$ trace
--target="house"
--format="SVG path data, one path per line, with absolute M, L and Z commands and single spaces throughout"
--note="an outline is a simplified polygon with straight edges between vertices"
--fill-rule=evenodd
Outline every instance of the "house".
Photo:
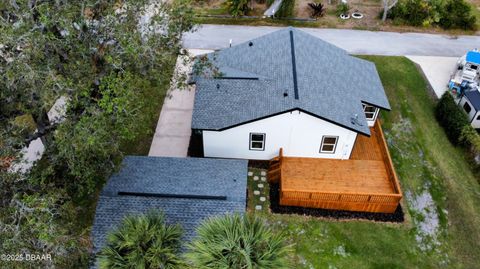
M 476 129 L 480 129 L 480 90 L 478 89 L 473 89 L 475 90 L 465 91 L 459 101 L 459 106 L 464 110 L 467 115 L 469 120 L 472 127 Z
M 480 129 L 480 90 L 479 86 L 480 80 L 480 67 L 480 52 L 476 49 L 467 52 L 464 56 L 461 57 L 457 63 L 456 69 L 448 85 L 454 98 L 457 98 L 459 106 L 464 110 L 467 115 L 471 125 L 476 129 Z
M 348 55 L 345 51 L 295 28 L 287 28 L 232 47 L 211 53 L 205 57 L 208 64 L 197 64 L 204 59 L 197 61 L 195 76 L 193 80 L 196 85 L 196 92 L 192 123 L 192 133 L 203 144 L 203 156 L 210 157 L 269 160 L 278 155 L 279 149 L 283 147 L 283 153 L 288 156 L 335 159 L 349 159 L 358 136 L 371 136 L 370 127 L 374 126 L 380 109 L 389 110 L 390 106 L 374 64 L 368 61 Z
M 105 244 L 107 234 L 120 224 L 125 215 L 145 213 L 153 209 L 164 211 L 168 223 L 180 223 L 185 233 L 184 239 L 188 241 L 194 236 L 196 228 L 202 220 L 209 217 L 234 212 L 244 212 L 246 207 L 247 161 L 243 160 L 230 160 L 199 158 L 180 158 L 158 157 L 127 156 L 123 161 L 121 170 L 110 178 L 101 193 L 97 205 L 92 232 L 94 251 L 98 252 Z
M 374 63 L 348 55 L 345 51 L 299 30 L 286 28 L 244 43 L 199 57 L 195 63 L 192 81 L 197 85 L 192 120 L 192 141 L 200 141 L 203 157 L 232 158 L 255 160 L 271 160 L 268 176 L 270 183 L 279 185 L 280 205 L 342 210 L 393 213 L 398 207 L 402 194 L 378 118 L 380 109 L 391 110 Z

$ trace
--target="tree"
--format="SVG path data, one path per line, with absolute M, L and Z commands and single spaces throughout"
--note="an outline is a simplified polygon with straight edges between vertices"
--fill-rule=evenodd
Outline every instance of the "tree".
M 175 269 L 184 264 L 180 257 L 182 229 L 178 224 L 174 225 L 166 225 L 163 213 L 152 211 L 149 213 L 135 216 L 131 215 L 126 217 L 118 228 L 107 236 L 107 241 L 106 246 L 98 253 L 100 268 L 148 268 Z
M 398 0 L 382 0 L 383 4 L 383 8 L 382 21 L 385 22 L 387 17 L 388 11 L 394 7 L 397 4 Z
M 117 168 L 124 153 L 122 145 L 135 141 L 142 129 L 151 127 L 147 120 L 153 116 L 142 112 L 148 102 L 162 102 L 162 100 L 148 100 L 152 92 L 162 91 L 169 84 L 174 63 L 181 50 L 181 34 L 192 29 L 192 12 L 187 1 L 153 4 L 146 0 L 22 1 L 0 1 L 0 205 L 0 253 L 51 253 L 55 258 L 48 267 L 70 268 L 85 267 L 88 256 L 88 222 L 93 211 L 95 196 L 102 184 Z M 46 152 L 27 175 L 13 174 L 9 169 L 11 162 L 22 158 L 22 149 L 39 136 L 46 144 Z M 50 123 L 46 113 L 60 95 L 69 99 L 65 120 L 60 123 Z M 34 128 L 27 128 L 28 124 L 19 124 L 18 118 L 32 118 Z
M 476 17 L 472 13 L 470 4 L 462 0 L 449 0 L 441 11 L 442 15 L 439 23 L 442 27 L 446 29 L 457 28 L 465 30 L 474 30 L 476 26 Z
M 288 255 L 290 250 L 290 246 L 286 245 L 285 239 L 283 235 L 274 233 L 260 218 L 253 216 L 242 216 L 237 214 L 235 215 L 228 215 L 207 220 L 197 229 L 198 236 L 189 246 L 190 251 L 187 255 L 195 268 L 204 269 L 226 268 L 237 269 L 243 268 L 272 269 L 290 268 Z

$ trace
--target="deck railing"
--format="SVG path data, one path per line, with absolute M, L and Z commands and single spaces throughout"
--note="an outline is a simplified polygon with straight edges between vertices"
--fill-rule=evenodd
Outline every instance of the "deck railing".
M 398 179 L 394 169 L 392 161 L 385 140 L 381 126 L 377 121 L 374 127 L 376 130 L 375 134 L 380 142 L 380 149 L 383 157 L 389 180 L 392 185 L 393 193 L 362 193 L 358 192 L 350 193 L 319 191 L 312 192 L 304 191 L 285 190 L 281 189 L 280 196 L 281 204 L 293 206 L 312 207 L 331 209 L 357 211 L 379 212 L 386 213 L 393 213 L 396 209 L 402 197 L 402 195 Z M 282 160 L 284 156 L 278 158 Z M 280 173 L 281 176 L 281 168 Z

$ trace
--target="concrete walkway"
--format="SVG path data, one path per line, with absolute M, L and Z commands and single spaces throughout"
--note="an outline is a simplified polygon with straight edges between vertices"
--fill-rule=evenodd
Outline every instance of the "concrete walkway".
M 273 17 L 275 14 L 279 9 L 281 5 L 282 1 L 283 0 L 275 0 L 265 12 L 264 11 L 264 16 L 269 17 Z
M 480 42 L 480 36 L 453 36 L 433 34 L 417 33 L 404 33 L 339 29 L 299 28 L 304 31 L 344 49 L 351 54 L 392 55 L 446 56 L 450 57 L 454 56 L 458 57 L 464 55 L 467 51 L 479 46 Z M 283 27 L 251 26 L 217 25 L 201 25 L 197 32 L 190 33 L 186 33 L 183 38 L 183 45 L 185 48 L 206 49 L 217 49 L 224 48 L 229 46 L 229 40 L 233 39 L 233 45 L 235 45 L 266 34 L 273 32 Z
M 168 93 L 163 105 L 157 125 L 155 134 L 149 152 L 149 156 L 180 157 L 186 157 L 187 155 L 191 132 L 191 124 L 195 92 L 194 87 L 190 86 L 185 89 L 171 88 Z M 176 64 L 176 72 L 183 72 L 188 71 L 191 67 L 191 62 L 185 60 L 179 57 Z M 194 56 L 211 52 L 211 50 L 188 50 L 190 55 Z M 172 87 L 176 84 L 172 82 Z
M 440 98 L 443 93 L 447 91 L 448 83 L 452 74 L 455 70 L 456 64 L 459 58 L 457 57 L 444 57 L 422 56 L 405 56 L 409 59 L 420 66 L 427 79 L 434 91 L 437 97 Z

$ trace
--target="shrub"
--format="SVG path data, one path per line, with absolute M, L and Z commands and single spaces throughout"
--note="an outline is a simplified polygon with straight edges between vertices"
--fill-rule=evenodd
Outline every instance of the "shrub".
M 294 14 L 295 0 L 283 0 L 276 14 L 276 17 L 284 18 L 293 17 Z
M 441 126 L 445 129 L 447 136 L 452 143 L 456 145 L 460 144 L 462 132 L 465 126 L 470 125 L 466 114 L 458 107 L 453 98 L 449 92 L 445 92 L 442 96 L 436 107 L 435 115 Z
M 229 215 L 222 217 L 209 219 L 200 226 L 197 231 L 198 237 L 188 246 L 191 251 L 187 255 L 195 268 L 208 268 L 212 269 L 227 268 L 241 268 L 276 269 L 291 268 L 289 265 L 289 258 L 290 246 L 285 245 L 285 239 L 283 235 L 273 233 L 271 229 L 260 219 L 254 216 L 242 216 L 238 215 Z
M 231 15 L 236 17 L 238 16 L 242 16 L 246 15 L 249 9 L 248 4 L 248 0 L 227 0 L 225 3 L 226 6 L 228 10 Z
M 341 3 L 337 5 L 336 11 L 336 15 L 339 16 L 342 14 L 348 14 L 349 10 L 350 10 L 350 6 L 346 3 Z
M 460 142 L 465 146 L 471 150 L 474 155 L 479 155 L 480 153 L 480 136 L 476 130 L 470 125 L 466 125 L 462 130 L 460 138 Z
M 388 12 L 388 18 L 400 23 L 415 26 L 426 26 L 436 24 L 446 29 L 457 28 L 468 30 L 471 29 L 475 29 L 476 17 L 472 15 L 471 6 L 464 0 L 442 0 L 401 0 Z M 379 13 L 381 17 L 383 11 Z
M 402 1 L 398 3 L 392 8 L 388 14 L 388 18 L 396 20 L 401 20 L 403 23 L 414 26 L 421 26 L 426 24 L 430 21 L 430 17 L 431 7 L 427 1 L 423 0 L 405 0 L 407 1 Z
M 100 268 L 162 268 L 169 269 L 177 268 L 185 263 L 179 258 L 180 252 L 182 231 L 180 225 L 167 225 L 163 214 L 158 212 L 152 211 L 147 214 L 135 216 L 129 216 L 124 219 L 120 227 L 116 230 L 108 235 L 106 247 L 99 253 Z
M 443 10 L 441 18 L 439 22 L 440 26 L 446 29 L 457 28 L 468 30 L 474 30 L 476 26 L 476 17 L 472 13 L 470 4 L 469 4 L 463 0 L 449 0 L 446 4 Z
M 311 13 L 311 17 L 315 17 L 314 18 L 318 17 L 322 17 L 325 13 L 326 9 L 324 5 L 320 2 L 312 2 L 307 5 L 312 9 Z

